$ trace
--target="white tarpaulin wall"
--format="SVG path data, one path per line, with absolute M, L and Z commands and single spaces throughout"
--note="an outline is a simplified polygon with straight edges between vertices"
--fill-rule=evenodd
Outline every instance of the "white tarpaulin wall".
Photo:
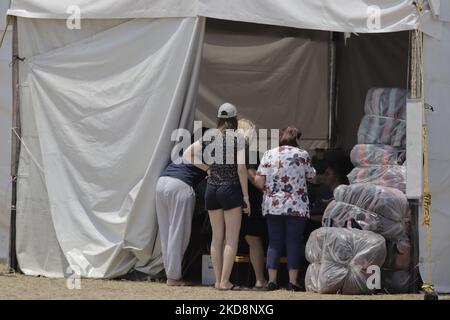
M 450 293 L 450 180 L 450 148 L 448 140 L 450 136 L 450 53 L 450 22 L 440 22 L 441 33 L 439 38 L 425 37 L 425 101 L 432 106 L 434 111 L 427 111 L 428 137 L 430 180 L 430 191 L 432 198 L 431 232 L 432 244 L 432 259 L 433 279 L 437 291 Z M 426 229 L 423 225 L 419 227 L 420 244 L 420 268 L 422 276 L 426 282 L 428 273 Z M 440 16 L 450 17 L 450 6 L 444 12 L 445 6 L 441 6 Z M 446 0 L 440 2 L 446 4 Z M 420 223 L 423 217 L 419 219 Z
M 329 33 L 325 32 L 234 22 L 212 19 L 207 19 L 203 53 L 200 73 L 198 101 L 196 111 L 196 118 L 203 121 L 204 126 L 215 127 L 218 106 L 227 100 L 238 106 L 239 116 L 254 120 L 258 128 L 281 128 L 291 125 L 301 128 L 303 147 L 309 149 L 328 147 L 329 121 Z
M 26 59 L 20 67 L 20 87 L 23 143 L 19 169 L 17 215 L 17 254 L 20 267 L 27 274 L 55 276 L 62 276 L 69 264 L 84 277 L 114 277 L 128 272 L 132 267 L 150 274 L 155 274 L 162 270 L 154 202 L 154 188 L 157 178 L 169 159 L 171 146 L 167 139 L 175 128 L 190 126 L 193 118 L 193 104 L 197 89 L 196 82 L 204 24 L 203 18 L 180 18 L 176 19 L 137 19 L 124 22 L 109 21 L 86 23 L 81 30 L 72 34 L 65 29 L 65 21 L 19 19 L 20 55 Z
M 11 159 L 10 155 L 11 145 L 11 113 L 12 99 L 11 70 L 10 66 L 12 49 L 11 47 L 12 41 L 12 32 L 10 27 L 6 33 L 3 45 L 0 49 L 0 261 L 8 257 L 9 230 L 10 210 L 11 181 L 10 174 L 10 165 Z M 8 1 L 2 1 L 0 4 L 0 34 L 2 33 L 6 24 L 5 14 L 8 7 Z
M 173 17 L 202 16 L 227 20 L 250 22 L 320 30 L 350 32 L 388 32 L 413 29 L 417 26 L 418 17 L 412 0 L 312 0 L 308 1 L 290 0 L 275 1 L 271 0 L 130 0 L 44 0 L 13 0 L 9 14 L 19 16 L 33 18 L 51 18 L 66 19 L 70 14 L 66 12 L 69 7 L 76 5 L 80 7 L 82 17 L 86 19 L 90 18 Z M 375 17 L 379 17 L 380 25 L 376 23 Z

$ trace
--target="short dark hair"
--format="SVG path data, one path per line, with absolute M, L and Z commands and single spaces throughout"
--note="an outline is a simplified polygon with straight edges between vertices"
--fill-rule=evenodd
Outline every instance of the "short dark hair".
M 286 128 L 285 128 L 280 131 L 280 146 L 286 146 L 286 145 L 295 147 L 299 147 L 298 142 L 297 142 L 300 138 L 302 134 L 300 130 L 299 129 L 295 127 L 290 126 Z
M 329 168 L 338 179 L 340 184 L 344 184 L 348 185 L 350 183 L 349 182 L 348 178 L 345 172 L 345 168 L 340 163 L 336 162 L 330 162 L 327 167 L 328 170 Z
M 218 128 L 221 132 L 225 132 L 225 130 L 237 130 L 238 126 L 238 122 L 237 117 L 232 117 L 230 118 L 217 118 L 217 130 Z

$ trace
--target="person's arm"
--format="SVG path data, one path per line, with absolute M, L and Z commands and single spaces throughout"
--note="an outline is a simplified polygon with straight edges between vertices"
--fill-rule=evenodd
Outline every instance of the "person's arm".
M 254 168 L 247 168 L 248 178 L 248 179 L 252 185 L 258 188 L 258 185 L 257 187 L 256 183 L 255 179 L 257 174 L 256 173 L 256 169 Z
M 187 148 L 183 154 L 183 156 L 184 160 L 190 163 L 204 171 L 208 171 L 209 167 L 209 166 L 203 163 L 202 159 L 196 155 L 201 154 L 202 150 L 202 146 L 199 141 L 196 141 Z
M 266 180 L 266 176 L 270 174 L 271 172 L 270 168 L 271 166 L 271 159 L 270 154 L 267 150 L 261 159 L 255 178 L 255 183 L 256 187 L 264 191 L 265 187 Z
M 262 158 L 257 171 L 256 170 L 255 182 L 255 186 L 260 189 L 264 191 L 264 189 L 266 181 L 266 175 L 269 174 L 270 170 L 269 171 L 271 161 L 268 152 L 265 152 Z
M 248 214 L 249 216 L 251 211 L 251 210 L 250 206 L 248 188 L 248 177 L 247 168 L 245 164 L 245 151 L 246 150 L 242 149 L 238 151 L 238 167 L 237 169 L 243 196 L 243 199 L 247 207 L 243 209 L 243 212 Z
M 312 165 L 312 163 L 309 155 L 306 151 L 305 161 L 306 160 L 305 174 L 306 180 L 312 183 L 313 183 L 313 179 L 314 179 L 316 175 L 316 171 Z
M 260 189 L 263 190 L 264 190 L 264 189 L 266 178 L 264 175 L 256 175 L 255 178 L 255 186 Z

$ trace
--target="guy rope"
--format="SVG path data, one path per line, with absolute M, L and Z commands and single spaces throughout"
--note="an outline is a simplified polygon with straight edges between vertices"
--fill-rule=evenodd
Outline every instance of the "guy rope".
M 431 227 L 431 196 L 429 188 L 429 174 L 427 132 L 424 91 L 424 49 L 423 22 L 424 0 L 417 0 L 416 5 L 419 17 L 419 28 L 413 31 L 411 44 L 412 48 L 411 57 L 411 98 L 420 98 L 422 107 L 422 132 L 423 154 L 423 220 L 422 224 L 426 227 L 427 249 L 427 266 L 428 272 L 427 277 L 427 281 L 422 285 L 422 289 L 425 293 L 424 299 L 429 300 L 436 300 L 438 297 L 433 285 L 432 264 Z

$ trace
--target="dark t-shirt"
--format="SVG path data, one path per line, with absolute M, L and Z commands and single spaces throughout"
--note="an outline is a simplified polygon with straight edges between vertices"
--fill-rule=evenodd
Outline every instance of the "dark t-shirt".
M 265 238 L 266 236 L 266 226 L 264 217 L 262 215 L 262 210 L 263 192 L 256 188 L 249 180 L 248 184 L 249 198 L 251 209 L 251 214 L 250 216 L 243 214 L 242 220 L 241 231 L 241 235 L 245 236 L 246 235 L 255 236 Z M 247 169 L 253 169 L 257 170 L 259 163 L 260 158 L 258 152 L 253 158 L 249 156 L 248 147 L 246 150 L 246 161 Z M 250 163 L 249 159 L 254 162 L 256 158 L 256 163 Z
M 262 210 L 263 192 L 257 188 L 249 181 L 248 184 L 249 200 L 251 208 L 252 214 L 254 213 L 258 213 L 262 212 Z M 258 152 L 254 152 L 254 157 L 250 157 L 250 152 L 247 146 L 246 147 L 246 163 L 247 169 L 253 169 L 257 170 L 258 169 L 260 157 Z M 252 160 L 256 158 L 256 163 L 250 163 L 250 160 L 254 161 Z
M 207 173 L 203 170 L 191 164 L 184 164 L 186 163 L 176 164 L 171 162 L 166 168 L 161 175 L 161 177 L 172 177 L 180 180 L 184 182 L 194 188 L 206 177 Z

